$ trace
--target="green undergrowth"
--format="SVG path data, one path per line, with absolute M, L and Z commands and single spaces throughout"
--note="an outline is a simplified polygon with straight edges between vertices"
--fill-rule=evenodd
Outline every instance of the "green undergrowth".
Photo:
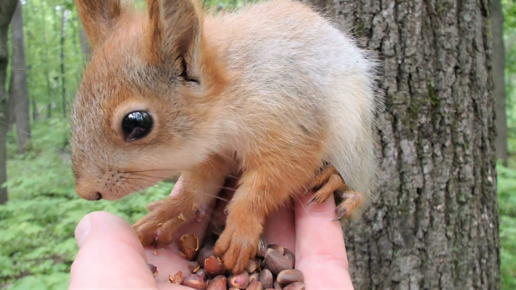
M 516 171 L 515 167 L 510 168 L 501 166 L 497 166 L 498 182 L 498 200 L 500 219 L 500 244 L 501 248 L 500 252 L 501 260 L 501 270 L 503 286 L 504 290 L 516 289 Z
M 69 155 L 67 122 L 55 119 L 34 124 L 32 142 L 30 151 L 23 155 L 15 155 L 15 142 L 12 131 L 9 135 L 8 148 L 8 181 L 6 185 L 9 192 L 8 204 L 0 206 L 0 288 L 17 289 L 66 289 L 68 281 L 68 272 L 77 250 L 74 234 L 75 227 L 81 218 L 87 213 L 100 210 L 115 214 L 132 223 L 145 214 L 144 206 L 149 202 L 162 198 L 170 192 L 172 184 L 160 184 L 145 191 L 114 202 L 101 201 L 91 202 L 80 199 L 75 195 Z M 501 267 L 504 290 L 516 289 L 516 170 L 514 166 L 504 167 L 499 165 L 497 169 L 498 175 L 498 200 L 500 216 Z
M 66 289 L 68 282 L 68 271 L 77 251 L 74 235 L 74 230 L 77 224 L 84 215 L 90 212 L 101 210 L 116 214 L 131 224 L 145 213 L 145 205 L 149 202 L 165 197 L 170 191 L 172 184 L 160 184 L 141 193 L 134 194 L 124 199 L 113 202 L 102 201 L 96 202 L 82 200 L 75 193 L 68 144 L 68 124 L 63 120 L 54 120 L 37 123 L 33 126 L 32 149 L 25 155 L 15 155 L 14 135 L 10 132 L 8 150 L 8 180 L 7 184 L 9 199 L 8 204 L 0 206 L 0 288 L 17 289 Z

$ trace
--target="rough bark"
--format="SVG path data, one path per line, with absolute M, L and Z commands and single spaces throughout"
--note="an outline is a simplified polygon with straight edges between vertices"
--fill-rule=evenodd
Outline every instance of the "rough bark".
M 504 71 L 505 69 L 505 52 L 503 34 L 503 16 L 501 2 L 500 0 L 491 0 L 491 23 L 493 43 L 493 72 L 494 88 L 495 110 L 496 117 L 495 120 L 495 125 L 497 133 L 496 144 L 496 154 L 498 159 L 501 160 L 504 165 L 507 166 L 508 157 L 507 138 L 506 102 L 505 79 Z
M 6 124 L 7 95 L 5 90 L 6 76 L 6 71 L 8 60 L 7 35 L 10 22 L 16 6 L 17 0 L 2 0 L 0 3 L 0 124 Z M 7 159 L 6 152 L 7 126 L 0 126 L 0 184 L 3 184 L 7 178 L 6 171 Z M 7 188 L 0 188 L 0 204 L 5 204 L 8 198 L 7 193 Z
M 382 157 L 380 187 L 370 209 L 365 212 L 363 220 L 345 227 L 345 232 L 351 273 L 356 289 L 500 289 L 498 220 L 496 195 L 495 154 L 495 133 L 490 30 L 488 0 L 416 0 L 408 1 L 386 0 L 337 0 L 333 2 L 321 0 L 317 4 L 326 3 L 328 12 L 340 23 L 351 26 L 362 47 L 368 48 L 379 61 L 380 71 L 379 94 L 386 96 L 385 106 L 378 115 L 378 129 L 382 151 L 377 153 Z
M 15 112 L 16 134 L 17 154 L 23 154 L 26 150 L 26 144 L 30 138 L 30 104 L 27 87 L 27 70 L 25 58 L 24 47 L 23 22 L 22 11 L 22 5 L 19 0 L 11 22 L 12 42 L 13 47 L 11 67 L 12 67 L 12 72 L 11 76 L 12 80 L 12 86 L 10 89 L 10 98 L 14 100 Z

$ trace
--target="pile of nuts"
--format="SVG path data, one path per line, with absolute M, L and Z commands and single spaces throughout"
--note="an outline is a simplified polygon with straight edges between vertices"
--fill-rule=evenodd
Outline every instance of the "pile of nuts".
M 169 276 L 169 282 L 190 287 L 199 290 L 235 290 L 239 289 L 256 290 L 304 290 L 304 278 L 302 272 L 295 269 L 295 258 L 293 253 L 289 250 L 279 245 L 274 244 L 268 245 L 265 239 L 261 236 L 258 248 L 256 259 L 250 259 L 246 268 L 243 272 L 237 275 L 227 275 L 228 273 L 224 267 L 221 260 L 213 255 L 213 246 L 208 244 L 199 251 L 199 242 L 197 238 L 194 234 L 188 234 L 181 237 L 179 243 L 180 255 L 189 261 L 189 268 L 192 274 L 185 276 L 181 271 Z M 149 267 L 156 277 L 158 269 L 149 263 Z

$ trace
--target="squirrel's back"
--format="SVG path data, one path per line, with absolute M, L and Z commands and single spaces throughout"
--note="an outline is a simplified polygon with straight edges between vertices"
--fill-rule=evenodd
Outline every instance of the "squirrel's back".
M 374 114 L 380 99 L 374 93 L 374 62 L 367 57 L 366 52 L 358 47 L 352 38 L 338 29 L 326 19 L 303 4 L 286 0 L 274 0 L 245 8 L 237 12 L 206 17 L 204 27 L 207 43 L 214 47 L 218 56 L 225 62 L 229 71 L 235 72 L 230 79 L 230 97 L 224 107 L 227 113 L 233 110 L 232 119 L 241 138 L 252 138 L 259 130 L 256 124 L 267 122 L 279 122 L 290 131 L 302 133 L 324 131 L 323 158 L 335 166 L 351 189 L 362 193 L 368 199 L 375 185 L 377 162 L 375 155 Z M 252 116 L 240 114 L 243 107 L 256 109 Z

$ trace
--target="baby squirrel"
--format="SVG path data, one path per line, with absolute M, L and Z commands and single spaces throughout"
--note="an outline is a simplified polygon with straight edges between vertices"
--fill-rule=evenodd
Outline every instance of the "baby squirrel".
M 241 272 L 255 254 L 264 221 L 269 214 L 307 189 L 320 187 L 313 200 L 323 202 L 337 189 L 345 192 L 345 186 L 336 179 L 338 171 L 351 191 L 342 193 L 344 200 L 338 207 L 337 217 L 349 216 L 354 208 L 364 206 L 374 188 L 377 165 L 373 127 L 374 115 L 379 99 L 374 93 L 374 64 L 352 39 L 306 5 L 288 0 L 275 0 L 250 6 L 234 12 L 217 14 L 204 13 L 196 0 L 146 0 L 146 11 L 131 9 L 117 0 L 74 0 L 92 49 L 91 61 L 85 68 L 71 113 L 71 148 L 76 191 L 81 198 L 115 200 L 152 185 L 182 170 L 183 179 L 181 194 L 154 203 L 149 213 L 134 226 L 144 246 L 170 243 L 174 231 L 191 219 L 207 210 L 228 176 L 241 172 L 238 188 L 228 206 L 227 224 L 215 245 L 214 252 L 233 273 Z

